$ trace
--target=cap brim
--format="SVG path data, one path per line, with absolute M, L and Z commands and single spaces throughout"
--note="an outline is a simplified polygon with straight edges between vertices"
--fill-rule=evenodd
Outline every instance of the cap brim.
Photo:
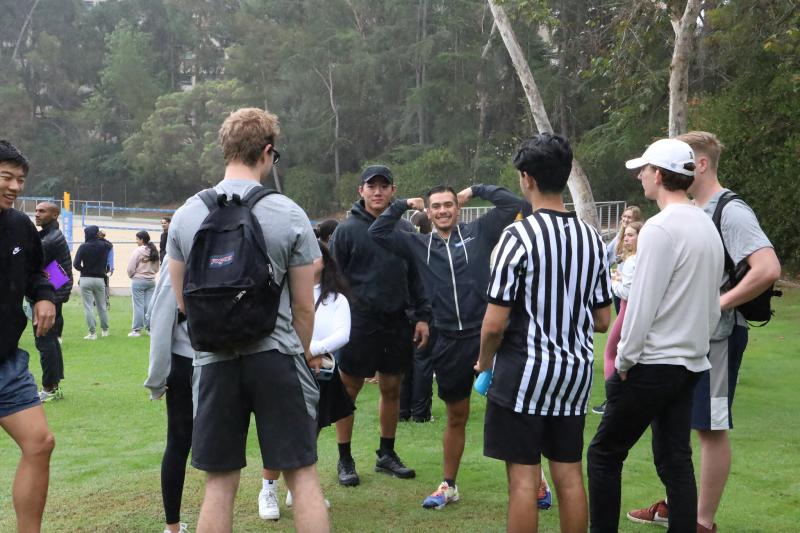
M 625 166 L 628 169 L 637 169 L 642 167 L 648 164 L 648 161 L 642 157 L 637 158 L 626 161 Z
M 382 178 L 388 182 L 390 184 L 394 183 L 393 182 L 392 178 L 390 178 L 382 174 L 376 174 L 364 179 L 363 179 L 362 183 L 366 183 L 377 178 Z

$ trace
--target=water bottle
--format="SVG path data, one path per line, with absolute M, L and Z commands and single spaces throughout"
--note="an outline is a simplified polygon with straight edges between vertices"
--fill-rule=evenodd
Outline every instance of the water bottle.
M 479 375 L 474 384 L 474 389 L 479 395 L 486 396 L 492 380 L 493 373 L 491 369 L 484 371 Z

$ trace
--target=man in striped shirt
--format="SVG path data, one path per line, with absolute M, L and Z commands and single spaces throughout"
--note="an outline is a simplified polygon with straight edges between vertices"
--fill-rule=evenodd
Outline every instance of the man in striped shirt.
M 540 480 L 541 454 L 548 458 L 558 498 L 562 531 L 578 532 L 587 530 L 587 504 L 582 477 L 583 430 L 593 371 L 593 331 L 605 331 L 609 325 L 612 296 L 604 245 L 596 229 L 566 210 L 562 197 L 572 165 L 572 152 L 567 139 L 546 132 L 522 143 L 513 161 L 520 175 L 520 188 L 535 210 L 530 216 L 507 227 L 494 253 L 488 292 L 488 305 L 482 326 L 478 372 L 495 366 L 486 409 L 484 455 L 505 461 L 509 483 L 508 531 L 538 531 L 537 491 Z

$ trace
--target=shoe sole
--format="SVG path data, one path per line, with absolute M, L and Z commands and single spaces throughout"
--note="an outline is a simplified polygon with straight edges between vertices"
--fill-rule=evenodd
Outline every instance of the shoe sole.
M 259 517 L 263 520 L 278 521 L 280 517 L 280 515 L 276 516 L 266 516 L 259 513 Z
M 354 487 L 359 485 L 360 483 L 360 479 L 348 480 L 344 481 L 340 479 L 338 481 L 339 485 L 343 486 L 344 487 Z
M 401 479 L 413 479 L 416 475 L 414 471 L 413 471 L 408 474 L 399 474 L 389 469 L 377 466 L 376 466 L 374 470 L 379 473 L 382 473 L 388 475 Z
M 627 513 L 626 516 L 629 520 L 636 523 L 647 524 L 657 525 L 663 527 L 669 527 L 668 521 L 647 520 L 634 517 L 629 513 Z
M 457 496 L 440 505 L 436 505 L 426 506 L 423 502 L 423 508 L 428 509 L 442 510 L 444 508 L 449 504 L 458 502 L 460 498 Z

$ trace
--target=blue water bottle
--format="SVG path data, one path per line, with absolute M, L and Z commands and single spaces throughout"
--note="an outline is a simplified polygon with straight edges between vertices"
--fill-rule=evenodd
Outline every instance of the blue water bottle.
M 493 373 L 491 369 L 482 372 L 475 381 L 474 386 L 474 390 L 479 394 L 485 397 L 487 393 L 492 381 Z

